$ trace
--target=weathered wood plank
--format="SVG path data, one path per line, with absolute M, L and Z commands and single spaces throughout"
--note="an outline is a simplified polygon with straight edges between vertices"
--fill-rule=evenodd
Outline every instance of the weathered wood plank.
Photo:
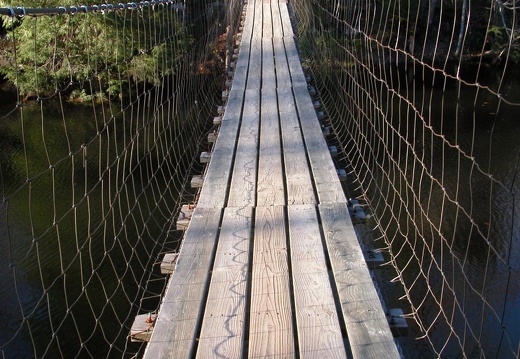
M 273 44 L 271 38 L 267 39 L 263 38 L 262 41 L 262 89 L 269 89 L 274 92 L 276 85 L 275 62 L 273 52 Z
M 300 60 L 294 39 L 294 36 L 287 6 L 287 4 L 279 4 L 280 14 L 282 23 L 283 31 L 283 38 L 289 64 L 293 85 L 294 86 L 303 86 L 307 84 L 301 65 Z
M 226 110 L 226 113 L 219 132 L 219 136 L 214 147 L 208 169 L 197 206 L 204 207 L 223 207 L 225 202 L 230 176 L 233 157 L 235 149 L 239 123 L 238 119 L 234 120 L 229 119 L 236 116 L 231 107 Z M 242 103 L 242 98 L 233 100 Z
M 249 206 L 254 206 L 256 201 L 256 179 L 259 129 L 260 113 L 260 94 L 258 89 L 246 89 L 245 102 L 241 124 L 239 140 L 234 164 L 229 197 L 228 200 L 228 206 L 232 207 Z
M 239 91 L 243 93 L 244 89 L 245 89 L 249 64 L 249 60 L 251 45 L 251 41 L 253 34 L 253 22 L 255 10 L 255 6 L 254 1 L 249 1 L 247 5 L 246 17 L 242 34 L 242 40 L 240 44 L 237 62 L 235 68 L 231 90 L 232 91 Z
M 246 38 L 250 40 L 252 36 L 253 32 L 254 19 L 255 11 L 255 1 L 251 0 L 247 2 L 246 9 L 246 13 L 242 34 L 242 39 Z M 250 42 L 249 40 L 248 43 Z
M 310 97 L 306 89 L 301 87 L 296 87 L 293 89 L 295 97 L 297 109 L 299 114 L 301 127 L 303 132 L 318 198 L 320 203 L 342 203 L 346 202 L 346 198 L 328 147 L 321 131 L 321 127 L 318 120 Z
M 261 122 L 259 156 L 257 199 L 257 206 L 277 205 L 281 205 L 285 204 L 285 193 L 283 175 L 281 145 L 277 102 L 276 93 L 271 89 L 264 88 L 262 91 Z
M 262 41 L 260 37 L 253 36 L 251 47 L 251 54 L 249 66 L 249 70 L 246 89 L 256 90 L 260 89 L 262 78 L 261 80 L 262 57 Z
M 283 36 L 293 36 L 293 32 L 291 22 L 287 5 L 286 1 L 280 1 L 279 4 L 279 8 L 282 25 L 283 31 Z
M 278 89 L 278 98 L 280 118 L 282 133 L 285 169 L 286 177 L 291 180 L 287 180 L 287 201 L 289 205 L 294 204 L 314 204 L 316 201 L 314 194 L 303 141 L 291 89 Z
M 163 298 L 151 339 L 147 346 L 144 357 L 149 359 L 191 357 L 196 343 L 196 331 L 199 319 L 202 313 L 204 294 L 207 289 L 207 282 L 220 223 L 221 209 L 203 208 L 197 207 L 194 212 L 188 229 L 185 236 L 176 265 L 175 272 L 171 277 L 165 294 Z
M 259 155 L 258 184 L 258 192 L 257 203 L 259 206 L 270 205 L 281 205 L 285 203 L 282 168 L 280 141 L 277 101 L 275 90 L 276 86 L 275 67 L 273 52 L 272 38 L 262 39 L 262 80 L 261 103 L 261 123 Z
M 174 271 L 177 259 L 178 259 L 179 254 L 178 252 L 175 252 L 171 253 L 166 253 L 163 258 L 160 264 L 160 270 L 161 274 L 166 274 L 164 275 L 172 274 Z
M 346 328 L 350 345 L 354 358 L 399 358 L 399 354 L 387 321 L 386 317 L 365 262 L 360 246 L 350 219 L 346 203 L 319 204 L 319 210 L 333 274 L 342 308 L 342 313 Z
M 263 35 L 263 1 L 259 0 L 248 0 L 254 3 L 254 13 L 253 36 L 253 40 L 256 39 L 261 39 Z
M 252 233 L 252 208 L 229 208 L 225 208 L 213 269 L 206 307 L 203 319 L 197 354 L 197 358 L 214 358 L 218 357 L 233 358 L 240 358 L 244 349 L 246 296 L 248 276 L 249 247 Z
M 280 89 L 288 89 L 292 87 L 292 82 L 289 70 L 283 39 L 276 37 L 273 40 L 274 49 L 274 53 L 276 61 L 276 77 L 277 87 Z
M 273 0 L 271 6 L 272 25 L 273 31 L 273 36 L 274 38 L 278 38 L 283 37 L 283 29 L 280 12 L 280 6 L 282 6 L 279 2 L 280 1 L 275 1 Z M 283 6 L 286 6 L 285 3 Z
M 314 358 L 318 357 L 337 358 L 346 358 L 346 352 L 334 300 L 333 293 L 327 269 L 324 249 L 320 232 L 316 209 L 313 205 L 301 205 L 297 206 L 288 206 L 290 245 L 296 318 L 300 354 L 300 358 Z
M 263 0 L 263 30 L 262 37 L 265 39 L 271 39 L 273 36 L 273 26 L 272 22 L 271 5 L 271 0 Z
M 255 215 L 255 222 L 251 295 L 249 343 L 248 355 L 252 358 L 288 358 L 295 357 L 294 337 L 293 333 L 288 270 L 287 244 L 284 209 L 281 205 L 270 207 L 257 207 Z
M 281 5 L 285 7 L 285 12 L 287 12 L 287 8 L 285 4 L 277 4 L 272 7 L 273 24 L 274 34 L 273 44 L 275 60 L 276 64 L 277 82 L 277 88 L 288 88 L 292 86 L 292 84 L 288 66 L 284 43 L 283 40 L 283 27 L 281 19 L 280 9 Z
M 287 36 L 283 38 L 284 44 L 291 76 L 292 83 L 294 87 L 303 87 L 307 86 L 307 81 L 303 72 L 300 60 L 296 46 L 293 36 Z
M 153 332 L 154 326 L 154 322 L 156 318 L 150 314 L 142 314 L 136 316 L 132 325 L 130 331 L 129 337 L 132 342 L 148 342 Z

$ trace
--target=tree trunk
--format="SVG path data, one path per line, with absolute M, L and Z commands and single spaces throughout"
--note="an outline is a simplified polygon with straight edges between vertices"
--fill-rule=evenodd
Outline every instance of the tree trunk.
M 465 35 L 466 31 L 466 27 L 468 23 L 467 18 L 469 18 L 469 16 L 467 16 L 468 8 L 468 0 L 463 0 L 463 2 L 461 14 L 461 19 L 459 33 L 457 45 L 455 53 L 456 58 L 457 57 L 461 54 L 463 42 Z
M 439 6 L 439 1 L 441 0 L 429 0 L 429 11 L 428 24 L 430 27 L 433 23 L 433 22 L 437 7 Z

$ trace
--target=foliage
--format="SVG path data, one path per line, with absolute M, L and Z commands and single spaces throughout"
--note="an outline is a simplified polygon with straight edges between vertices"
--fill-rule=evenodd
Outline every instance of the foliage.
M 493 55 L 495 61 L 498 60 L 502 60 L 507 57 L 511 62 L 516 64 L 520 63 L 520 31 L 511 31 L 505 27 L 501 26 L 491 26 L 488 31 L 490 47 L 491 47 L 491 55 Z
M 175 62 L 192 42 L 176 17 L 175 11 L 170 7 L 162 5 L 155 6 L 132 9 L 56 15 L 26 16 L 14 18 L 2 17 L 3 24 L 7 31 L 7 39 L 10 44 L 0 57 L 2 64 L 1 73 L 16 86 L 23 95 L 45 95 L 66 89 L 71 85 L 88 81 L 96 81 L 107 94 L 113 96 L 121 93 L 123 83 L 129 81 L 157 84 L 162 76 L 172 75 Z M 48 7 L 71 6 L 74 0 L 32 1 L 23 2 L 24 7 Z M 19 6 L 13 1 L 0 1 L 0 6 Z M 90 5 L 99 3 L 91 0 L 82 4 Z

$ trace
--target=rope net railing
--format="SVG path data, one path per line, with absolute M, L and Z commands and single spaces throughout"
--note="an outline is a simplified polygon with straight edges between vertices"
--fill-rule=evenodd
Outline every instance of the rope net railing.
M 518 175 L 520 159 L 520 125 L 518 118 L 520 107 L 518 63 L 520 59 L 518 4 L 513 1 L 491 0 L 477 2 L 466 0 L 445 1 L 357 0 L 302 1 L 290 1 L 304 64 L 312 76 L 343 154 L 340 160 L 351 172 L 347 190 L 369 208 L 372 216 L 365 224 L 371 228 L 377 246 L 385 253 L 390 265 L 376 272 L 392 276 L 399 283 L 380 286 L 386 302 L 403 307 L 409 323 L 411 336 L 419 340 L 401 342 L 404 355 L 411 357 L 473 358 L 477 357 L 510 358 L 519 357 L 520 327 L 520 258 L 518 204 L 515 193 L 519 191 Z
M 144 350 L 144 344 L 131 342 L 128 337 L 135 315 L 157 311 L 168 278 L 160 274 L 159 264 L 164 253 L 177 251 L 182 235 L 176 228 L 176 218 L 181 205 L 193 201 L 196 191 L 189 186 L 191 176 L 204 170 L 196 161 L 221 101 L 227 50 L 231 44 L 233 30 L 237 28 L 242 7 L 241 1 L 147 1 L 99 5 L 92 1 L 84 1 L 81 6 L 67 0 L 42 2 L 25 1 L 0 1 L 0 64 L 2 76 L 0 100 L 0 176 L 3 202 L 0 206 L 0 291 L 1 295 L 0 358 L 139 357 Z

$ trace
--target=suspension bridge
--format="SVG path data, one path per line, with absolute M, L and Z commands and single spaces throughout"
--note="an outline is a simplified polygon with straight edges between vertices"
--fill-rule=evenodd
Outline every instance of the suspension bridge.
M 349 351 L 356 358 L 399 357 L 388 322 L 374 287 L 350 219 L 348 205 L 312 102 L 300 63 L 285 2 L 256 0 L 247 2 L 238 57 L 226 106 L 200 194 L 195 207 L 145 354 L 145 358 L 218 357 L 305 357 L 310 358 L 329 357 L 346 358 Z
M 520 357 L 520 306 L 517 181 L 520 166 L 518 72 L 516 8 L 503 0 L 472 2 L 319 0 L 155 0 L 113 4 L 50 2 L 42 9 L 36 0 L 0 4 L 0 64 L 3 81 L 0 87 L 0 178 L 2 189 L 0 224 L 0 353 L 1 357 L 70 358 L 356 357 L 482 357 L 511 358 Z

